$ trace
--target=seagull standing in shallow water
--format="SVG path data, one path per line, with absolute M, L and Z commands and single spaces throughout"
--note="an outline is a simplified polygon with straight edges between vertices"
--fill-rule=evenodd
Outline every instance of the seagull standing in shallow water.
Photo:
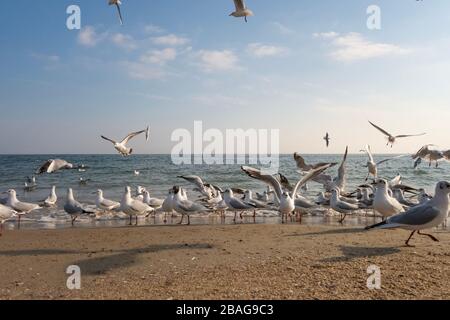
M 70 187 L 67 191 L 67 198 L 64 207 L 65 212 L 69 214 L 71 217 L 71 223 L 73 227 L 75 225 L 74 224 L 76 220 L 80 215 L 93 213 L 93 212 L 85 210 L 82 204 L 75 200 L 73 193 L 73 191 Z
M 253 12 L 246 7 L 244 0 L 234 0 L 235 8 L 236 10 L 230 14 L 230 16 L 239 17 L 244 17 L 245 22 L 247 22 L 247 18 L 248 16 L 252 16 L 254 15 Z
M 449 205 L 450 183 L 445 181 L 437 183 L 435 197 L 424 204 L 416 206 L 403 213 L 393 216 L 382 222 L 371 226 L 366 227 L 366 230 L 373 229 L 388 229 L 399 228 L 413 231 L 405 242 L 406 246 L 412 246 L 408 243 L 416 232 L 420 235 L 428 236 L 430 238 L 434 241 L 438 242 L 439 240 L 430 234 L 421 233 L 422 230 L 433 228 L 442 224 L 447 218 L 449 210 Z
M 30 212 L 41 208 L 38 204 L 35 204 L 22 202 L 17 199 L 17 195 L 15 190 L 12 189 L 6 192 L 8 195 L 7 206 L 11 208 L 16 211 L 17 211 L 18 219 L 18 228 L 20 228 L 20 224 L 22 215 L 24 215 L 30 213 Z

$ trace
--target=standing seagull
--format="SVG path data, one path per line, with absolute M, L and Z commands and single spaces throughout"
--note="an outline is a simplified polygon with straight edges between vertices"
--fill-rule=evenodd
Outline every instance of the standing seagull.
M 113 143 L 115 149 L 123 156 L 128 156 L 132 154 L 133 150 L 132 148 L 128 148 L 126 145 L 131 139 L 140 134 L 145 133 L 147 142 L 149 139 L 149 127 L 146 128 L 148 129 L 132 133 L 131 133 L 124 138 L 121 142 L 117 142 L 104 136 L 100 137 L 112 143 Z
M 416 232 L 420 235 L 426 235 L 434 241 L 438 242 L 439 240 L 430 234 L 421 233 L 421 230 L 433 228 L 442 224 L 447 218 L 449 207 L 450 183 L 445 181 L 437 183 L 435 197 L 422 205 L 416 206 L 403 213 L 390 217 L 386 221 L 367 227 L 366 230 L 373 229 L 388 229 L 399 228 L 413 231 L 405 243 L 408 247 L 411 239 Z
M 6 192 L 8 195 L 7 206 L 11 208 L 16 211 L 17 211 L 18 219 L 18 228 L 20 228 L 21 216 L 30 213 L 30 212 L 41 208 L 38 204 L 27 203 L 19 201 L 17 198 L 16 191 L 12 189 Z
M 230 16 L 239 17 L 244 17 L 245 22 L 247 22 L 247 18 L 248 16 L 252 16 L 254 15 L 253 12 L 246 7 L 244 0 L 234 0 L 236 11 L 231 13 Z
M 204 212 L 208 211 L 208 209 L 201 205 L 185 198 L 185 196 L 181 194 L 182 190 L 180 187 L 176 186 L 173 188 L 174 196 L 174 200 L 173 202 L 175 211 L 176 211 L 182 215 L 181 221 L 177 224 L 182 224 L 185 214 L 188 219 L 187 225 L 190 225 L 190 215 L 192 214 Z
M 52 187 L 50 194 L 44 201 L 44 205 L 47 207 L 51 207 L 55 205 L 56 205 L 57 201 L 56 188 L 57 187 L 53 186 Z
M 94 194 L 97 194 L 96 203 L 97 208 L 101 210 L 107 211 L 111 211 L 120 207 L 120 203 L 118 202 L 107 199 L 105 199 L 103 195 L 103 191 L 100 189 Z
M 76 220 L 80 215 L 94 213 L 90 211 L 86 211 L 83 207 L 82 204 L 75 200 L 73 193 L 73 191 L 70 187 L 67 191 L 67 198 L 64 207 L 65 212 L 69 214 L 71 217 L 71 223 L 73 227 Z
M 332 209 L 340 213 L 342 218 L 338 221 L 342 224 L 348 214 L 350 214 L 355 211 L 359 209 L 359 205 L 349 203 L 344 201 L 340 198 L 340 190 L 336 187 L 337 188 L 333 188 L 331 195 L 330 201 L 330 205 Z
M 403 205 L 395 198 L 390 195 L 388 191 L 390 189 L 387 181 L 383 179 L 379 179 L 377 183 L 377 187 L 375 192 L 373 205 L 373 209 L 379 213 L 383 216 L 383 220 L 389 217 L 404 211 Z
M 324 138 L 322 139 L 324 139 L 326 143 L 326 147 L 328 148 L 330 143 L 330 137 L 328 132 L 327 132 Z
M 234 193 L 231 189 L 227 189 L 224 193 L 224 201 L 225 203 L 229 209 L 234 211 L 235 213 L 233 221 L 236 222 L 236 220 L 237 212 L 248 211 L 253 210 L 253 211 L 257 209 L 257 207 L 254 203 L 245 202 L 238 198 L 234 197 Z
M 386 135 L 387 139 L 388 139 L 387 146 L 390 144 L 392 149 L 394 143 L 395 143 L 398 138 L 402 138 L 418 136 L 422 136 L 426 134 L 426 133 L 417 134 L 413 135 L 398 135 L 394 136 L 378 126 L 373 123 L 369 121 L 370 124 L 385 135 Z
M 109 5 L 115 5 L 117 7 L 120 23 L 122 26 L 123 24 L 123 20 L 121 12 L 120 5 L 122 5 L 122 2 L 119 0 L 109 0 Z
M 138 223 L 138 216 L 145 216 L 150 213 L 154 211 L 154 209 L 141 201 L 135 200 L 131 197 L 131 191 L 130 187 L 126 187 L 125 192 L 122 199 L 120 208 L 119 210 L 123 212 L 128 215 L 129 215 L 130 219 L 130 225 L 132 225 L 132 217 L 135 216 L 136 218 L 136 226 Z
M 17 214 L 17 212 L 10 208 L 1 204 L 0 205 L 0 236 L 2 236 L 3 228 L 5 221 L 13 217 Z

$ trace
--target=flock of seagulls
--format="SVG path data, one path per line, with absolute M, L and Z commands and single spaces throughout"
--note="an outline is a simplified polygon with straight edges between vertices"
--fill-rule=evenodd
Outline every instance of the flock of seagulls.
M 235 7 L 235 11 L 228 16 L 232 16 L 238 18 L 244 18 L 245 22 L 248 22 L 246 18 L 254 15 L 254 14 L 246 5 L 244 1 L 245 0 L 233 0 Z M 121 10 L 122 1 L 120 0 L 109 0 L 108 4 L 111 6 L 115 6 L 117 9 L 120 24 L 123 25 L 124 23 Z

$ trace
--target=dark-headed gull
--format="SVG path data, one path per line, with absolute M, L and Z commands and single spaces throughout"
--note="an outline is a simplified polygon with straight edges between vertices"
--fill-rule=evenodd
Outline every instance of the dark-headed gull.
M 149 127 L 146 128 L 148 129 L 128 134 L 121 142 L 117 142 L 102 135 L 101 138 L 110 142 L 113 144 L 115 149 L 123 156 L 128 156 L 132 154 L 133 150 L 133 149 L 126 146 L 127 144 L 130 140 L 138 135 L 145 133 L 147 142 L 149 139 Z
M 188 225 L 190 225 L 190 215 L 198 213 L 206 212 L 209 210 L 202 205 L 189 200 L 182 194 L 182 188 L 176 186 L 173 188 L 174 196 L 174 210 L 181 214 L 182 216 L 181 220 L 178 224 L 182 224 L 185 214 L 188 219 Z
M 430 234 L 421 233 L 422 230 L 434 228 L 442 224 L 447 218 L 449 210 L 449 205 L 450 183 L 446 181 L 442 181 L 437 184 L 434 198 L 422 204 L 411 208 L 405 212 L 391 217 L 380 223 L 366 227 L 367 230 L 372 229 L 388 229 L 399 228 L 413 231 L 405 242 L 406 246 L 410 246 L 409 242 L 416 232 L 420 235 L 429 236 L 434 242 L 439 240 Z

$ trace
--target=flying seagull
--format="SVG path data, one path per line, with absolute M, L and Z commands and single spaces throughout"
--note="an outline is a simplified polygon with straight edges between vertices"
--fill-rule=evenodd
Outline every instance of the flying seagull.
M 244 0 L 234 0 L 234 2 L 236 10 L 230 14 L 230 16 L 239 17 L 244 17 L 245 22 L 247 22 L 247 18 L 248 16 L 252 16 L 254 15 L 252 11 L 248 9 L 246 5 L 245 4 Z
M 294 153 L 294 160 L 296 161 L 297 167 L 300 171 L 305 172 L 306 172 L 322 167 L 326 165 L 330 165 L 330 167 L 334 166 L 338 163 L 323 163 L 311 164 L 307 164 L 305 160 L 300 154 L 296 153 Z
M 366 145 L 366 146 L 365 150 L 361 150 L 359 151 L 364 152 L 368 155 L 368 160 L 366 166 L 368 168 L 368 172 L 367 176 L 365 180 L 366 182 L 369 178 L 371 174 L 372 175 L 374 179 L 378 178 L 378 166 L 383 163 L 396 159 L 398 159 L 402 157 L 405 157 L 405 155 L 402 155 L 385 159 L 375 162 L 371 151 L 370 145 Z
M 36 172 L 37 174 L 52 173 L 64 169 L 73 169 L 74 165 L 70 163 L 65 160 L 59 159 L 50 159 L 40 166 Z
M 322 139 L 324 139 L 326 143 L 326 147 L 328 148 L 330 143 L 330 137 L 328 132 L 327 132 L 324 138 Z
M 392 149 L 394 143 L 395 143 L 398 138 L 402 138 L 418 136 L 422 136 L 426 134 L 426 133 L 417 134 L 413 135 L 398 135 L 394 136 L 386 131 L 380 127 L 369 121 L 370 124 L 385 135 L 387 138 L 388 139 L 387 146 L 390 144 Z
M 122 4 L 121 0 L 109 0 L 109 5 L 115 5 L 117 7 L 119 19 L 120 20 L 120 24 L 123 25 L 123 20 L 121 12 L 120 5 L 122 5 Z
M 104 136 L 100 137 L 112 143 L 113 143 L 115 149 L 123 156 L 128 156 L 132 154 L 133 150 L 132 148 L 128 148 L 126 145 L 131 139 L 140 134 L 145 133 L 147 142 L 149 139 L 149 127 L 146 128 L 148 129 L 128 134 L 121 142 L 117 142 Z

